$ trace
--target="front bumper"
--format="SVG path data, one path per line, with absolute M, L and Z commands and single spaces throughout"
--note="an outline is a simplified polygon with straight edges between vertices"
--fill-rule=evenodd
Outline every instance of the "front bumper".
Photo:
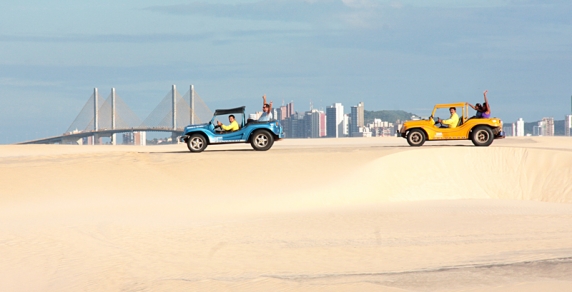
M 502 125 L 501 127 L 496 127 L 498 128 L 493 129 L 494 139 L 501 139 L 505 138 L 506 134 L 502 129 Z

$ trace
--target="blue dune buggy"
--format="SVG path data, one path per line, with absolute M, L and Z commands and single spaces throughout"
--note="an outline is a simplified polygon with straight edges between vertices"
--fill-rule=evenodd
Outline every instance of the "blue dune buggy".
M 181 142 L 185 142 L 191 152 L 201 152 L 205 150 L 208 145 L 213 144 L 245 143 L 250 143 L 254 150 L 263 151 L 269 150 L 275 141 L 284 138 L 283 128 L 279 121 L 275 120 L 267 121 L 245 120 L 245 106 L 236 108 L 230 109 L 217 109 L 214 113 L 212 120 L 207 124 L 190 125 L 185 128 L 180 140 Z M 239 130 L 233 131 L 223 131 L 214 121 L 219 120 L 225 123 L 232 114 L 239 125 Z

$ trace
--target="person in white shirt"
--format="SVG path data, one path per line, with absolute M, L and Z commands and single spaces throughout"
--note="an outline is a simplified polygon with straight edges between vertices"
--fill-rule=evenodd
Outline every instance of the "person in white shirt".
M 273 119 L 273 116 L 271 111 L 272 109 L 272 101 L 269 103 L 266 102 L 266 95 L 263 95 L 263 112 L 258 121 L 269 121 Z

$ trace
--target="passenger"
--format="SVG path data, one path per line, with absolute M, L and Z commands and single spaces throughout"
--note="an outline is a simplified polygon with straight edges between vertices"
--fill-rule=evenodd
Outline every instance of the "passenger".
M 476 110 L 476 113 L 474 117 L 478 118 L 482 118 L 483 111 L 482 107 L 480 103 L 477 103 L 474 107 L 472 104 L 468 103 L 468 104 L 472 109 Z
M 474 106 L 469 103 L 468 105 L 472 108 L 477 111 L 477 112 L 475 116 L 477 118 L 490 118 L 490 114 L 491 112 L 489 103 L 487 98 L 487 94 L 488 90 L 484 90 L 484 98 L 485 102 L 482 105 L 478 103 Z
M 236 120 L 234 115 L 230 115 L 229 117 L 229 121 L 230 123 L 228 126 L 223 124 L 219 121 L 217 121 L 217 124 L 222 130 L 231 132 L 239 130 L 239 126 Z
M 449 119 L 445 120 L 438 119 L 438 123 L 441 123 L 440 128 L 456 128 L 459 121 L 459 117 L 456 112 L 456 108 L 454 107 L 450 107 L 450 111 L 451 115 Z
M 262 114 L 258 120 L 259 121 L 269 121 L 273 119 L 272 111 L 272 101 L 268 104 L 266 101 L 266 95 L 263 95 L 263 110 Z
M 484 101 L 485 101 L 481 107 L 482 111 L 482 113 L 481 117 L 484 118 L 490 118 L 491 114 L 491 111 L 489 103 L 487 98 L 487 94 L 488 90 L 485 90 L 483 94 L 484 94 Z

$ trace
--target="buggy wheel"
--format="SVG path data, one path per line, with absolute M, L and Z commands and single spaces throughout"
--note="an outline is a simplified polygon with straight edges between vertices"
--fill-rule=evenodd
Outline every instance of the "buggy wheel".
M 260 151 L 264 151 L 269 150 L 272 146 L 274 142 L 274 137 L 267 131 L 263 130 L 259 130 L 254 133 L 251 137 L 251 145 L 254 150 Z
M 485 126 L 478 126 L 473 129 L 472 136 L 472 141 L 475 146 L 488 146 L 493 143 L 494 137 L 492 130 L 489 127 Z
M 407 141 L 410 146 L 419 147 L 417 146 L 422 146 L 426 140 L 426 137 L 424 132 L 420 129 L 411 129 L 407 135 Z
M 187 139 L 187 143 L 188 149 L 192 152 L 201 152 L 205 150 L 208 144 L 208 143 L 206 139 L 203 135 L 199 134 L 193 134 Z

